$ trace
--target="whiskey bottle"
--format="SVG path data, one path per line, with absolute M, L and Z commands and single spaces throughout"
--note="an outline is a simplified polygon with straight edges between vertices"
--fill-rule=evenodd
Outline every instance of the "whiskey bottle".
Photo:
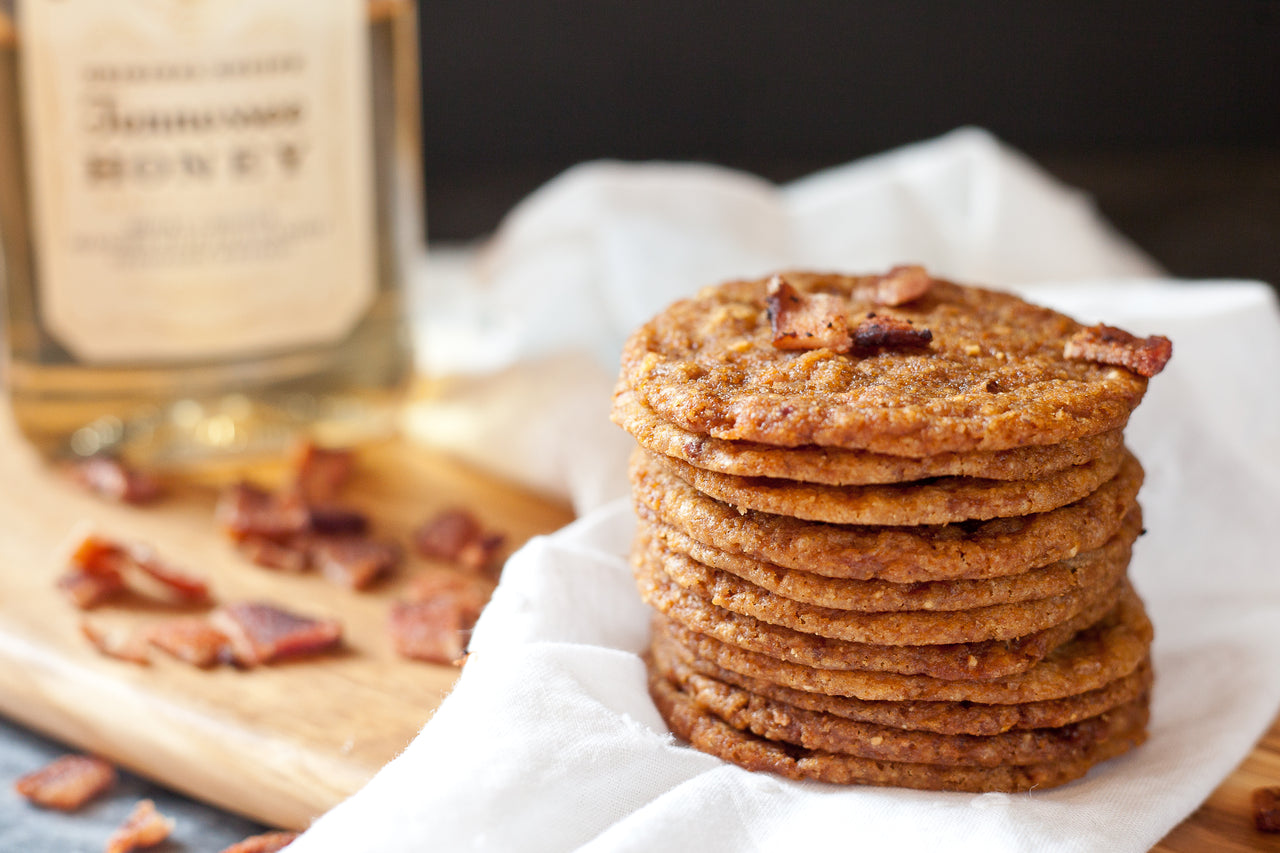
M 5 377 L 13 419 L 30 441 L 50 456 L 113 453 L 156 467 L 184 466 L 222 457 L 273 452 L 304 430 L 324 441 L 347 443 L 386 431 L 412 366 L 411 343 L 403 311 L 404 281 L 413 252 L 421 245 L 415 6 L 411 0 L 0 0 L 0 284 L 5 292 Z

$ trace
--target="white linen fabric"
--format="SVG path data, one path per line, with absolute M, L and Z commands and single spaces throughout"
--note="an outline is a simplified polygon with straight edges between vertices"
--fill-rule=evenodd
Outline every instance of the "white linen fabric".
M 480 256 L 449 256 L 428 268 L 435 279 L 423 322 L 429 368 L 470 375 L 467 396 L 409 416 L 411 431 L 574 500 L 584 517 L 516 552 L 474 634 L 471 656 L 455 689 L 411 745 L 358 793 L 317 821 L 289 851 L 787 851 L 798 850 L 1145 851 L 1195 808 L 1246 754 L 1280 707 L 1280 574 L 1270 536 L 1280 498 L 1280 410 L 1274 376 L 1280 364 L 1280 317 L 1270 288 L 1254 282 L 1172 282 L 1098 219 L 1086 202 L 981 131 L 964 131 L 776 188 L 750 177 L 703 166 L 595 164 L 572 170 L 523 202 Z M 722 278 L 806 266 L 872 271 L 896 262 L 920 262 L 957 279 L 1011 287 L 1087 322 L 1104 321 L 1175 340 L 1175 356 L 1131 421 L 1127 436 L 1149 473 L 1141 496 L 1148 532 L 1137 544 L 1130 571 L 1156 625 L 1156 684 L 1148 743 L 1065 787 L 1016 795 L 974 795 L 801 783 L 734 767 L 673 740 L 648 697 L 639 653 L 647 642 L 648 612 L 636 595 L 625 557 L 634 523 L 621 475 L 627 444 L 607 422 L 608 394 L 622 337 L 669 301 Z M 528 433 L 495 459 L 487 436 L 510 436 L 517 425 Z

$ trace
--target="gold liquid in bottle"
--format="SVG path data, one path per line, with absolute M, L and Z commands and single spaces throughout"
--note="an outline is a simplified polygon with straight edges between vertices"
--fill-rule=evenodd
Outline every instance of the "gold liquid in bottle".
M 413 362 L 402 302 L 406 265 L 421 242 L 415 5 L 409 0 L 186 0 L 144 4 L 129 0 L 15 0 L 0 0 L 0 282 L 6 295 L 5 378 L 13 416 L 24 435 L 52 456 L 112 452 L 153 467 L 192 465 L 222 458 L 275 452 L 304 430 L 327 442 L 348 443 L 388 432 Z M 341 26 L 317 24 L 326 6 L 351 5 Z M 157 41 L 153 28 L 172 31 L 177 47 Z

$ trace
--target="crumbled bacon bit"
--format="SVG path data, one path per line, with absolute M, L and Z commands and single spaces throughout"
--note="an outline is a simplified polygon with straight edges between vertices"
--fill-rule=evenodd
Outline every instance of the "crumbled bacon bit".
M 126 853 L 139 848 L 155 846 L 166 840 L 174 828 L 174 821 L 158 812 L 152 800 L 145 799 L 138 802 L 124 823 L 108 839 L 104 853 Z
M 150 633 L 148 629 L 138 629 L 118 631 L 109 631 L 84 619 L 80 624 L 81 633 L 99 652 L 105 656 L 141 665 L 150 665 L 150 658 L 148 652 Z
M 75 811 L 111 787 L 116 779 L 116 773 L 111 765 L 97 757 L 81 755 L 67 755 L 59 758 L 42 768 L 19 778 L 14 785 L 15 791 L 34 804 L 42 807 L 63 811 Z
M 198 617 L 184 617 L 165 620 L 154 625 L 147 631 L 146 637 L 152 645 L 180 660 L 201 668 L 209 667 L 224 660 L 230 653 L 229 639 L 206 619 Z
M 70 555 L 71 568 L 58 579 L 57 585 L 80 609 L 89 609 L 128 589 L 142 591 L 129 582 L 129 572 L 144 576 L 157 584 L 164 592 L 186 603 L 201 604 L 210 600 L 208 584 L 202 579 L 176 569 L 160 560 L 150 548 L 139 544 L 123 544 L 92 533 L 81 537 Z
M 297 832 L 278 831 L 265 833 L 248 837 L 224 849 L 219 853 L 277 853 L 298 838 Z
M 495 585 L 481 577 L 446 571 L 427 574 L 420 577 L 410 591 L 410 600 L 392 603 L 389 628 L 396 651 L 404 657 L 439 664 L 458 665 L 465 656 L 469 633 L 492 594 Z
M 495 574 L 494 559 L 500 551 L 506 539 L 501 533 L 485 531 L 472 513 L 463 508 L 449 508 L 439 513 L 416 528 L 412 535 L 415 550 L 423 557 L 451 562 L 469 570 L 490 575 Z
M 324 503 L 334 499 L 350 479 L 354 466 L 354 453 L 349 449 L 319 447 L 311 441 L 304 441 L 293 450 L 294 490 L 306 503 Z
M 847 317 L 847 307 L 843 300 L 830 294 L 819 293 L 801 294 L 780 275 L 775 275 L 768 283 L 766 305 L 773 332 L 773 344 L 777 349 L 792 350 L 807 350 L 827 348 L 837 352 L 849 352 L 851 345 Z
M 1252 794 L 1252 803 L 1254 814 L 1255 826 L 1259 831 L 1273 833 L 1280 832 L 1280 787 L 1257 787 Z
M 280 541 L 308 529 L 311 521 L 311 511 L 296 493 L 276 494 L 243 481 L 225 489 L 220 496 L 215 509 L 215 517 L 222 528 L 234 540 L 239 541 L 251 536 Z
M 308 531 L 316 534 L 329 535 L 361 536 L 369 532 L 370 524 L 367 515 L 354 509 L 332 505 L 308 506 Z
M 210 593 L 208 585 L 203 579 L 177 569 L 159 559 L 149 547 L 140 545 L 130 545 L 127 552 L 132 565 L 165 588 L 169 592 L 188 603 L 199 604 L 207 603 L 210 599 Z
M 310 558 L 305 548 L 291 541 L 283 544 L 261 536 L 249 536 L 238 543 L 239 550 L 250 562 L 262 567 L 292 573 L 300 573 L 310 568 Z
M 914 327 L 909 321 L 898 318 L 870 313 L 853 328 L 852 337 L 854 347 L 859 350 L 869 350 L 882 347 L 895 348 L 926 348 L 933 339 L 930 329 Z
M 125 503 L 139 505 L 154 501 L 163 494 L 163 488 L 159 480 L 151 475 L 132 468 L 117 458 L 104 455 L 95 455 L 68 464 L 67 471 L 72 481 L 91 492 L 107 498 Z
M 889 306 L 898 306 L 922 297 L 931 289 L 933 280 L 922 265 L 900 265 L 892 268 L 884 275 L 878 277 L 867 285 L 858 289 L 858 296 L 876 305 Z
M 1092 361 L 1104 364 L 1123 367 L 1148 378 L 1156 375 L 1164 368 L 1172 354 L 1172 343 L 1166 336 L 1156 335 L 1140 338 L 1122 329 L 1102 324 L 1098 324 L 1081 330 L 1065 344 L 1064 353 L 1065 358 Z
M 254 666 L 288 657 L 325 651 L 337 646 L 341 640 L 341 626 L 336 620 L 311 618 L 293 613 L 267 603 L 248 602 L 227 605 L 211 615 L 211 623 L 228 637 L 233 659 L 242 666 Z
M 127 588 L 123 575 L 118 572 L 93 572 L 77 568 L 73 568 L 60 576 L 56 582 L 57 588 L 69 598 L 73 605 L 82 610 L 92 609 L 124 592 Z
M 359 537 L 317 537 L 309 547 L 310 561 L 324 576 L 339 584 L 355 590 L 363 590 L 393 570 L 400 559 L 400 550 L 395 544 Z

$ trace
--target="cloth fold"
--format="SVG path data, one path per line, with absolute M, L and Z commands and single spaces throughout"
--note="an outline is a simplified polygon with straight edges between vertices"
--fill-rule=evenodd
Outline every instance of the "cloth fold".
M 1280 574 L 1267 532 L 1280 496 L 1280 409 L 1271 378 L 1280 361 L 1280 315 L 1270 288 L 1253 282 L 1171 282 L 1092 213 L 1086 202 L 980 131 L 968 131 L 825 173 L 779 189 L 747 177 L 693 166 L 585 166 L 545 187 L 519 207 L 475 266 L 453 339 L 463 350 L 427 358 L 474 376 L 479 400 L 495 375 L 500 389 L 528 383 L 511 412 L 496 402 L 484 415 L 504 428 L 535 423 L 567 471 L 532 462 L 543 484 L 573 495 L 585 515 L 566 529 L 533 540 L 513 556 L 473 636 L 471 656 L 456 687 L 412 744 L 358 793 L 323 817 L 290 849 L 292 853 L 338 850 L 650 851 L 783 851 L 821 845 L 820 849 L 1146 851 L 1199 804 L 1241 760 L 1280 708 Z M 910 260 L 964 280 L 1007 286 L 1089 323 L 1098 320 L 1172 337 L 1176 354 L 1130 423 L 1127 438 L 1149 473 L 1141 496 L 1148 533 L 1137 544 L 1130 572 L 1155 622 L 1155 685 L 1149 743 L 1061 788 L 1019 795 L 974 795 L 799 783 L 731 766 L 674 741 L 648 698 L 640 653 L 647 642 L 648 611 L 635 594 L 626 557 L 635 523 L 620 475 L 625 446 L 607 426 L 608 391 L 623 334 L 669 300 L 726 276 L 809 264 L 865 271 Z M 449 436 L 461 454 L 485 445 L 456 412 L 450 432 L 427 412 L 412 412 L 409 426 L 425 437 Z M 522 370 L 562 357 L 599 371 L 600 383 L 556 384 L 563 374 Z M 543 301 L 548 295 L 583 300 L 559 318 Z M 447 325 L 447 317 L 425 316 L 426 335 Z M 564 406 L 594 426 L 558 420 Z M 502 353 L 484 347 L 490 332 L 506 342 Z M 519 467 L 518 453 L 498 464 Z

